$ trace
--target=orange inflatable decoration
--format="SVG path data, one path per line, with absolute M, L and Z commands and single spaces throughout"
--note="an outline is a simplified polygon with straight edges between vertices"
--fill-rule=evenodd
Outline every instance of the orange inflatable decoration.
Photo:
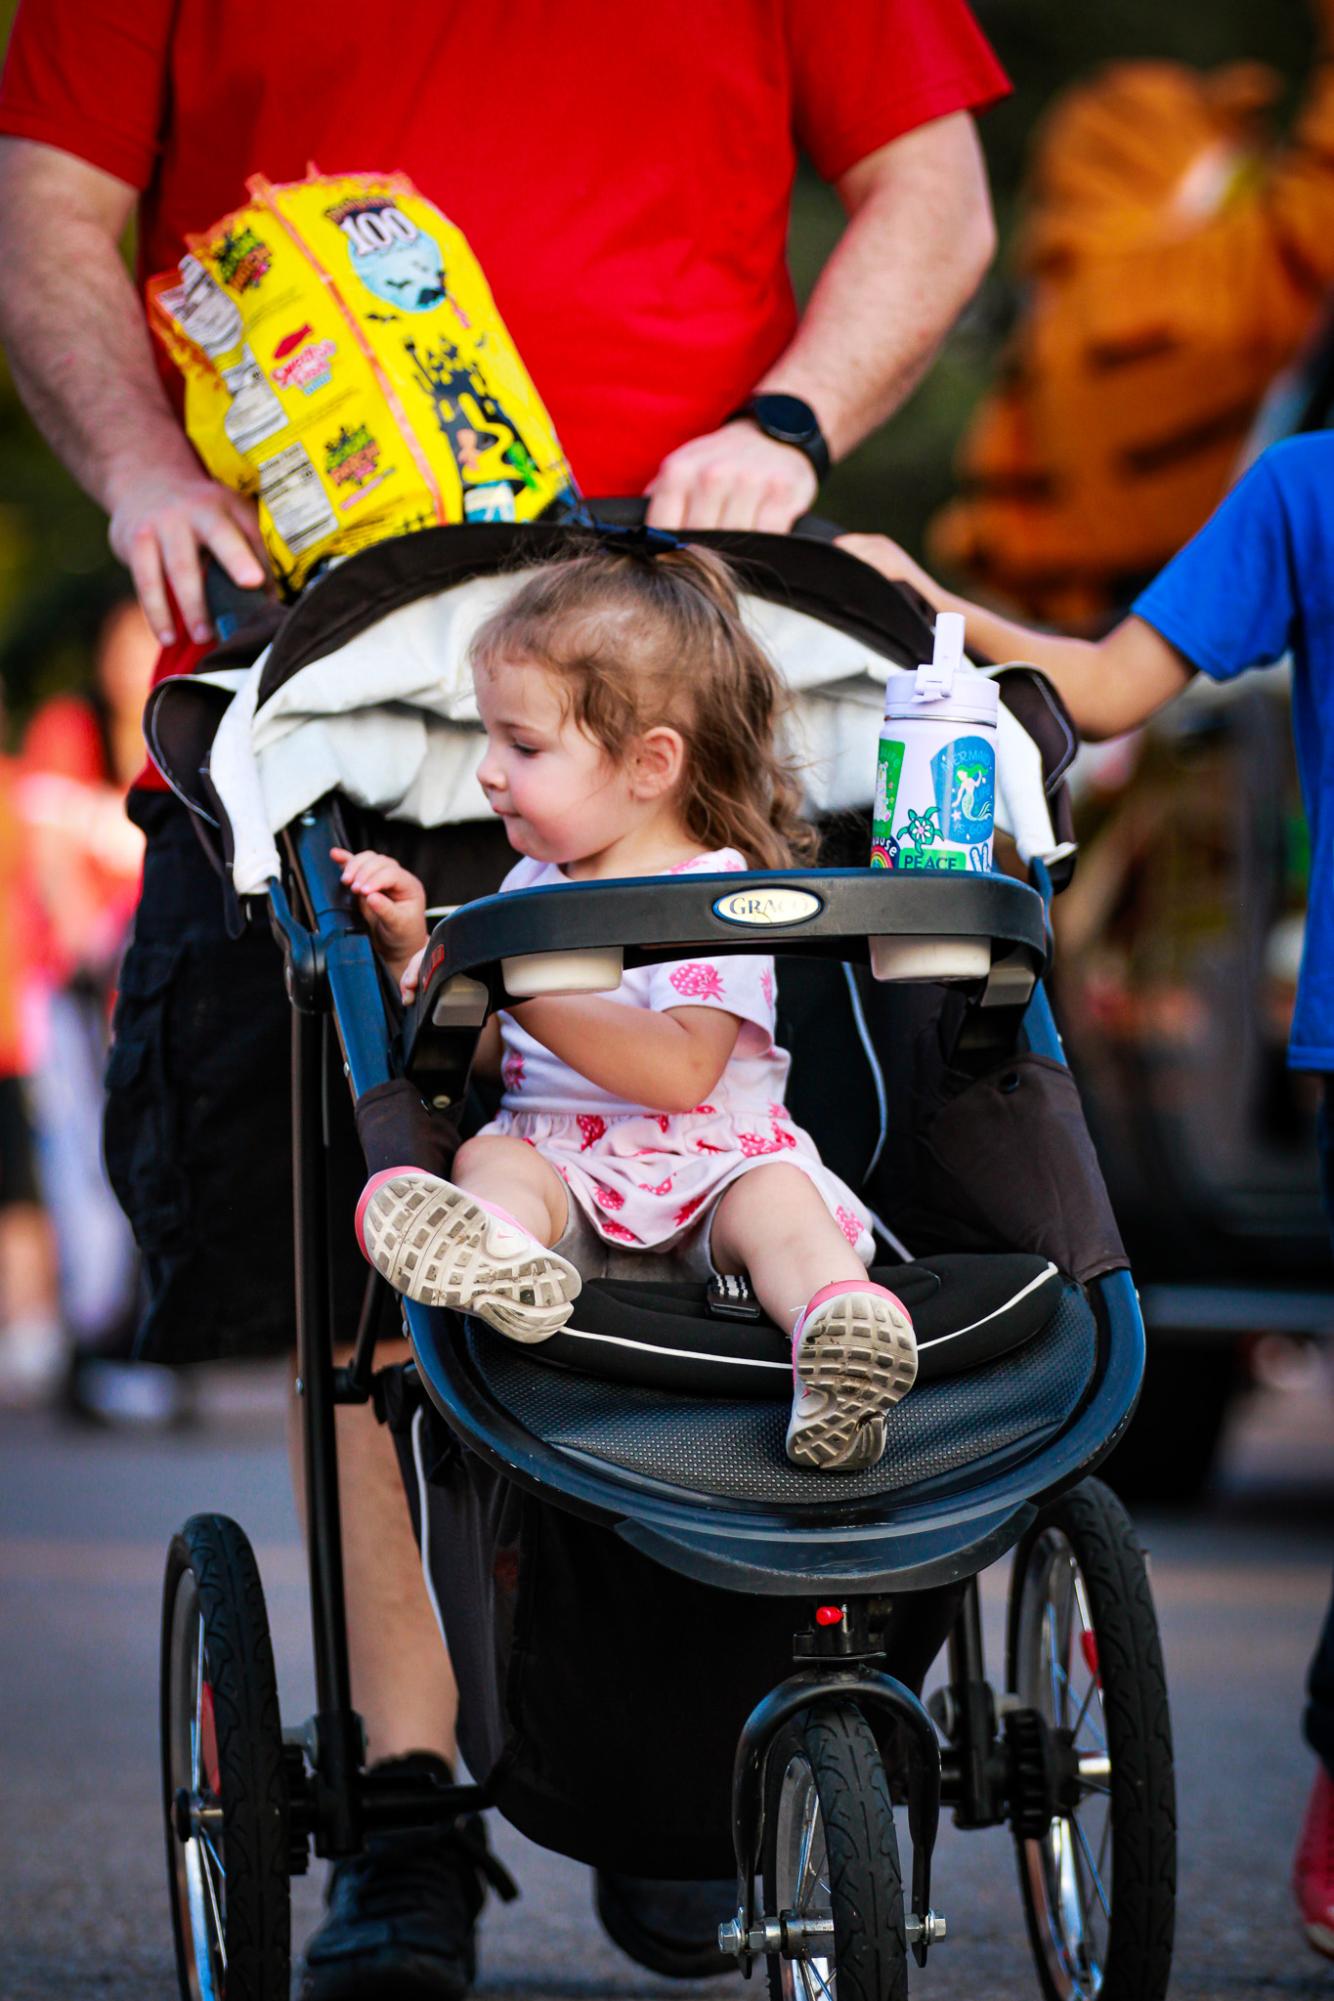
M 1275 150 L 1267 114 L 1281 83 L 1268 68 L 1246 63 L 1205 75 L 1171 63 L 1127 62 L 1064 95 L 1039 133 L 1029 184 L 1029 213 L 1017 259 L 1029 293 L 997 387 L 983 402 L 961 447 L 960 496 L 936 517 L 929 532 L 931 558 L 1011 600 L 1032 616 L 1077 626 L 1115 609 L 1199 527 L 1228 486 L 1260 398 L 1315 327 L 1334 278 L 1334 0 L 1322 0 L 1322 57 L 1290 138 Z

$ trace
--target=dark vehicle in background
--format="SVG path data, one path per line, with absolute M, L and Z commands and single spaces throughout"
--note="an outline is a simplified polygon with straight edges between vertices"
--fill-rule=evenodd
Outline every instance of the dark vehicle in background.
M 1057 1004 L 1068 1051 L 1141 1290 L 1150 1346 L 1140 1410 L 1108 1474 L 1129 1496 L 1180 1503 L 1195 1496 L 1207 1480 L 1234 1396 L 1249 1383 L 1258 1341 L 1267 1335 L 1334 1341 L 1334 1275 L 1316 1165 L 1317 1078 L 1288 1070 L 1285 1057 L 1302 937 L 1310 846 L 1292 746 L 1288 669 L 1280 665 L 1221 687 L 1199 678 L 1185 696 L 1137 738 L 1085 754 L 1075 816 L 1082 849 L 1075 881 L 1058 904 Z M 1334 321 L 1300 370 L 1275 388 L 1248 458 L 1278 435 L 1326 426 L 1334 415 Z

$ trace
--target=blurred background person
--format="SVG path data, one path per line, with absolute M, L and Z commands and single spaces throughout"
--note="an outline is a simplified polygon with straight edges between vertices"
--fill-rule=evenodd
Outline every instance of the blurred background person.
M 101 1151 L 101 1103 L 111 1003 L 141 874 L 143 837 L 124 815 L 124 797 L 144 758 L 141 715 L 158 649 L 134 598 L 121 594 L 95 618 L 85 688 L 55 693 L 38 705 L 24 734 L 12 789 L 25 843 L 25 882 L 35 914 L 26 980 L 32 1033 L 30 1105 L 35 1126 L 39 1179 L 58 1250 L 60 1313 L 68 1343 L 67 1387 L 73 1409 L 85 1415 L 154 1417 L 165 1414 L 174 1404 L 174 1386 L 161 1370 L 144 1377 L 116 1365 L 128 1361 L 138 1309 L 138 1260 L 131 1234 L 107 1182 Z
M 17 769 L 12 759 L 0 753 L 0 1406 L 38 1404 L 53 1395 L 64 1375 L 66 1346 L 58 1295 L 55 1238 L 42 1200 L 30 1106 L 30 1073 L 33 1053 L 32 980 L 37 957 L 39 920 L 17 800 Z

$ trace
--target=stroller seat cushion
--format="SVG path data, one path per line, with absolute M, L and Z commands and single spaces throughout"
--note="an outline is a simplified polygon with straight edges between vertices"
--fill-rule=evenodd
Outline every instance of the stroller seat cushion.
M 828 1505 L 832 1499 L 855 1501 L 975 1481 L 980 1469 L 1017 1465 L 1041 1450 L 1076 1415 L 1093 1383 L 1098 1355 L 1098 1326 L 1092 1307 L 1078 1285 L 1060 1278 L 1058 1296 L 1044 1326 L 1033 1338 L 964 1373 L 921 1382 L 886 1415 L 886 1448 L 876 1466 L 834 1477 L 791 1465 L 784 1450 L 786 1407 L 774 1398 L 684 1395 L 537 1364 L 534 1349 L 519 1350 L 473 1322 L 465 1322 L 467 1366 L 488 1398 L 550 1447 L 589 1459 L 689 1497 L 712 1496 L 737 1503 Z
M 531 1352 L 535 1363 L 686 1396 L 791 1399 L 791 1337 L 763 1316 L 750 1320 L 715 1316 L 708 1310 L 705 1286 L 684 1279 L 677 1283 L 612 1277 L 587 1281 L 567 1325 Z M 1067 1282 L 1054 1264 L 1038 1255 L 1018 1254 L 944 1254 L 905 1264 L 874 1267 L 871 1278 L 896 1293 L 912 1315 L 919 1353 L 918 1383 L 967 1371 L 1015 1349 L 1036 1336 L 1058 1310 Z

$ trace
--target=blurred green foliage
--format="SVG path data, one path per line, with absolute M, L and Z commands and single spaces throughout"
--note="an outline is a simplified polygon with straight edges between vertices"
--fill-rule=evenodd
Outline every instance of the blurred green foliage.
M 821 510 L 851 526 L 880 527 L 919 551 L 922 525 L 951 489 L 951 457 L 970 410 L 989 378 L 1015 305 L 1004 261 L 1030 133 L 1052 96 L 1069 80 L 1126 56 L 1171 57 L 1205 67 L 1245 57 L 1269 61 L 1288 78 L 1290 103 L 1314 51 L 1313 22 L 1300 0 L 1036 0 L 975 0 L 976 11 L 1015 84 L 1014 96 L 985 116 L 982 129 L 1002 236 L 1002 257 L 927 379 L 894 421 L 834 472 L 822 497 Z M 124 582 L 107 552 L 104 520 L 54 460 L 19 405 L 7 372 L 0 366 L 0 667 L 10 718 L 21 716 L 39 694 L 78 679 L 106 593 Z M 842 211 L 830 190 L 803 171 L 794 202 L 790 257 L 800 295 L 807 295 L 839 232 Z M 0 37 L 6 36 L 15 0 L 0 0 Z

